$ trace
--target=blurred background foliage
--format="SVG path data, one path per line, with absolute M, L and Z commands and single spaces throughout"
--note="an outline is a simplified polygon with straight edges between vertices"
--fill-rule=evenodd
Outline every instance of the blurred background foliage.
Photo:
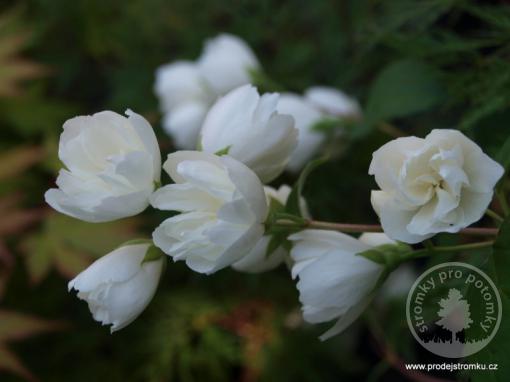
M 508 161 L 510 125 L 510 7 L 506 1 L 421 0 L 236 0 L 130 0 L 6 0 L 0 6 L 0 379 L 4 381 L 33 380 L 52 381 L 310 381 L 418 379 L 424 376 L 398 371 L 404 361 L 443 362 L 415 345 L 405 323 L 404 302 L 406 292 L 380 298 L 364 318 L 339 337 L 322 344 L 316 338 L 325 327 L 311 327 L 301 321 L 296 289 L 284 268 L 262 275 L 245 275 L 228 269 L 208 277 L 193 273 L 181 264 L 170 264 L 154 301 L 136 323 L 113 335 L 92 320 L 85 304 L 67 292 L 67 281 L 97 257 L 134 237 L 147 236 L 163 215 L 150 210 L 139 217 L 105 224 L 88 224 L 53 213 L 43 204 L 43 191 L 52 186 L 60 164 L 56 156 L 58 139 L 63 121 L 78 114 L 89 114 L 106 109 L 122 112 L 128 107 L 146 116 L 155 126 L 165 154 L 172 150 L 172 143 L 160 128 L 157 103 L 152 91 L 155 67 L 172 60 L 197 57 L 205 39 L 224 31 L 238 35 L 252 45 L 268 76 L 288 90 L 300 92 L 310 85 L 322 84 L 337 87 L 359 98 L 365 112 L 364 120 L 348 127 L 343 141 L 327 148 L 335 153 L 334 159 L 313 173 L 305 190 L 313 216 L 321 220 L 376 223 L 369 201 L 369 190 L 375 186 L 367 171 L 372 152 L 389 139 L 402 134 L 424 135 L 433 128 L 451 127 L 461 129 L 492 155 Z M 486 268 L 491 266 L 481 252 L 462 259 Z M 478 375 L 439 373 L 439 377 L 466 379 Z M 497 359 L 493 349 L 476 359 Z M 508 321 L 502 332 L 501 338 L 508 339 Z M 291 175 L 284 175 L 280 182 L 293 182 Z M 494 379 L 509 380 L 503 373 Z

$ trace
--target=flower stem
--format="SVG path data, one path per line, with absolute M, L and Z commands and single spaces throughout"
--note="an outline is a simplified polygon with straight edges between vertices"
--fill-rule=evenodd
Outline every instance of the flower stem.
M 500 203 L 500 204 L 505 216 L 508 216 L 510 213 L 510 208 L 507 201 L 505 194 L 503 190 L 500 190 L 496 192 L 496 195 Z
M 380 225 L 362 224 L 336 223 L 312 220 L 308 220 L 303 224 L 302 228 L 311 228 L 337 231 L 349 233 L 378 232 L 384 232 Z M 498 228 L 470 227 L 459 231 L 459 233 L 468 235 L 479 236 L 494 236 L 498 234 Z M 295 225 L 291 222 L 287 223 L 281 222 L 284 224 Z M 282 223 L 278 222 L 279 226 Z
M 485 213 L 492 218 L 498 222 L 503 222 L 504 220 L 504 218 L 502 217 L 494 211 L 490 209 L 487 209 Z
M 449 246 L 439 246 L 429 247 L 417 250 L 412 251 L 402 256 L 403 259 L 408 260 L 421 257 L 424 257 L 436 252 L 448 252 L 463 251 L 484 248 L 491 247 L 494 243 L 494 241 L 486 241 L 474 243 L 457 245 Z

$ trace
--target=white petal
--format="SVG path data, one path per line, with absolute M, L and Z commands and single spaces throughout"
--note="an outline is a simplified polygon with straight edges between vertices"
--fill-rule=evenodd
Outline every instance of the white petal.
M 172 112 L 176 108 L 186 103 L 203 102 L 207 102 L 211 95 L 209 94 L 210 90 L 205 85 L 205 81 L 196 64 L 189 61 L 176 61 L 176 62 L 159 67 L 156 72 L 155 92 L 160 100 L 161 108 L 163 112 Z
M 216 101 L 207 114 L 201 132 L 201 145 L 203 150 L 210 153 L 215 153 L 226 148 L 243 139 L 247 133 L 246 129 L 252 126 L 252 119 L 260 98 L 256 88 L 250 85 L 245 85 L 230 92 Z
M 383 191 L 372 191 L 371 196 L 371 202 L 374 209 L 377 213 L 381 221 L 382 227 L 387 236 L 394 240 L 412 244 L 420 242 L 434 235 L 433 234 L 423 235 L 419 235 L 411 233 L 406 228 L 413 218 L 416 211 L 414 210 L 406 210 L 399 204 L 388 194 Z
M 176 107 L 166 114 L 163 120 L 163 127 L 168 134 L 173 137 L 176 146 L 181 149 L 192 150 L 197 147 L 200 131 L 205 118 L 206 114 L 209 109 L 209 104 L 194 102 L 188 102 Z
M 318 122 L 322 117 L 321 113 L 302 98 L 293 94 L 287 93 L 280 96 L 277 108 L 278 112 L 290 115 L 294 118 L 295 126 L 299 130 L 298 140 L 298 144 L 292 155 L 287 167 L 290 171 L 295 172 L 299 171 L 314 155 L 324 140 L 325 136 L 319 132 L 312 130 L 314 124 Z
M 237 87 L 251 82 L 249 71 L 259 67 L 259 63 L 252 51 L 246 43 L 238 37 L 227 34 L 221 34 L 215 38 L 207 41 L 203 52 L 201 56 L 198 60 L 198 64 L 200 71 L 216 94 L 224 94 Z
M 266 256 L 267 251 L 267 247 L 270 241 L 270 236 L 263 236 L 257 243 L 253 249 L 239 260 L 232 265 L 232 268 L 239 271 L 251 273 L 259 273 L 268 271 L 274 269 L 283 262 L 286 254 L 285 248 L 279 247 L 268 256 Z
M 219 207 L 221 201 L 200 189 L 186 183 L 187 184 L 173 184 L 162 187 L 154 192 L 150 198 L 150 202 L 153 207 L 158 209 L 165 210 L 185 212 L 192 211 L 216 211 Z
M 385 233 L 363 233 L 359 238 L 360 241 L 366 244 L 374 247 L 383 245 L 388 244 L 396 244 L 396 242 L 388 237 Z
M 398 138 L 387 143 L 374 152 L 372 160 L 369 169 L 369 174 L 374 175 L 378 185 L 382 190 L 387 191 L 398 189 L 400 172 L 406 159 L 413 155 L 422 148 L 425 142 L 423 139 L 412 137 L 405 137 L 403 138 Z
M 434 129 L 425 139 L 431 144 L 436 145 L 444 149 L 450 149 L 456 145 L 461 145 L 464 156 L 464 170 L 468 177 L 471 189 L 476 192 L 491 192 L 497 182 L 503 174 L 504 170 L 501 165 L 493 160 L 484 153 L 478 145 L 469 139 L 458 130 L 442 129 Z
M 330 87 L 316 86 L 308 89 L 305 93 L 305 99 L 319 109 L 324 111 L 326 113 L 337 116 L 359 116 L 361 112 L 358 102 L 344 93 L 336 89 Z
M 252 211 L 258 222 L 263 222 L 266 218 L 268 211 L 268 207 L 263 187 L 260 181 L 253 171 L 240 162 L 228 156 L 222 156 L 221 160 L 227 168 L 229 176 L 236 189 L 242 196 Z
M 364 312 L 369 305 L 372 299 L 372 296 L 368 296 L 357 304 L 349 309 L 345 314 L 341 316 L 335 324 L 328 330 L 319 337 L 322 342 L 334 336 L 339 334 L 345 330 L 349 326 Z
M 100 258 L 93 263 L 84 271 L 69 282 L 68 286 L 69 290 L 73 288 L 82 292 L 87 292 L 92 290 L 102 283 L 109 283 L 120 282 L 128 280 L 134 276 L 139 271 L 141 263 L 149 247 L 149 244 L 140 244 L 136 245 L 122 246 Z
M 179 151 L 169 154 L 166 160 L 163 165 L 163 169 L 168 173 L 174 182 L 179 183 L 185 183 L 186 180 L 177 170 L 179 163 L 186 161 L 202 161 L 217 165 L 218 168 L 223 168 L 223 164 L 218 156 L 208 153 L 199 151 L 190 151 L 182 150 L 184 151 Z
M 152 172 L 154 181 L 159 182 L 160 178 L 161 166 L 161 156 L 158 142 L 153 129 L 147 120 L 140 115 L 128 109 L 125 114 L 129 116 L 128 120 L 132 125 L 135 130 L 143 143 L 147 153 L 149 153 L 152 157 L 153 163 L 153 167 Z

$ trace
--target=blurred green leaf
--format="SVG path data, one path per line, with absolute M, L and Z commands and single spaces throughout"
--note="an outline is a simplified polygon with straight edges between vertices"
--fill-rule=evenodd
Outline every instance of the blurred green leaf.
M 409 59 L 394 62 L 381 71 L 371 87 L 367 102 L 366 111 L 367 119 L 374 123 L 378 121 L 411 115 L 420 112 L 424 111 L 436 106 L 444 100 L 445 96 L 445 91 L 440 81 L 436 72 L 433 68 L 422 62 Z
M 86 268 L 94 258 L 107 254 L 134 235 L 134 231 L 137 226 L 137 221 L 133 219 L 128 219 L 107 223 L 91 224 L 59 214 L 50 214 L 46 220 L 42 231 L 28 238 L 22 247 L 25 254 L 26 265 L 32 283 L 37 284 L 45 278 L 50 270 L 54 267 L 65 277 L 69 279 Z

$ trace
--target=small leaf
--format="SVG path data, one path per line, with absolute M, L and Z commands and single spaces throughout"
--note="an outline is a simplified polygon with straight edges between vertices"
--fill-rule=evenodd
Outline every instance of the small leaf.
M 285 212 L 292 215 L 303 217 L 302 212 L 300 206 L 300 202 L 302 195 L 302 191 L 305 184 L 306 180 L 310 173 L 318 167 L 326 162 L 328 158 L 325 157 L 314 160 L 308 163 L 302 171 L 297 181 L 293 187 L 285 205 Z

